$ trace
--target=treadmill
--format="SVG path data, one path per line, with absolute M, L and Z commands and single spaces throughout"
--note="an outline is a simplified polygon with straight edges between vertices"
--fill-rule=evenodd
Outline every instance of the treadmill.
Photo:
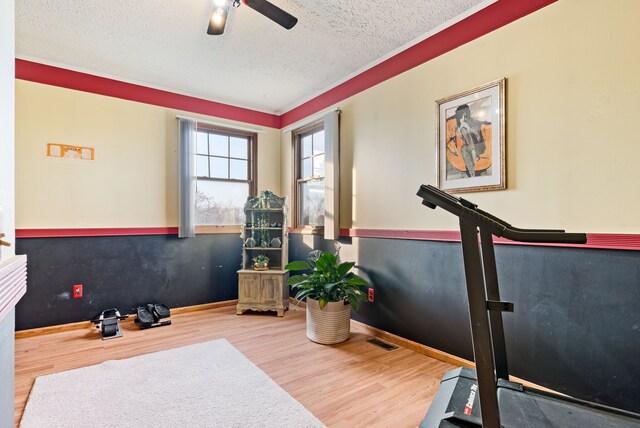
M 562 230 L 547 230 L 519 229 L 500 219 L 478 208 L 474 203 L 451 195 L 430 185 L 422 185 L 416 194 L 422 198 L 422 204 L 433 209 L 440 207 L 459 218 L 463 256 L 476 369 L 460 368 L 449 371 L 444 375 L 439 390 L 419 428 L 451 428 L 455 427 L 514 428 L 640 428 L 640 415 L 630 412 L 590 402 L 526 387 L 519 383 L 509 381 L 509 375 L 502 318 L 502 312 L 513 312 L 514 304 L 500 300 L 493 240 L 493 236 L 504 237 L 513 241 L 526 242 L 585 244 L 587 235 L 580 233 L 566 233 Z

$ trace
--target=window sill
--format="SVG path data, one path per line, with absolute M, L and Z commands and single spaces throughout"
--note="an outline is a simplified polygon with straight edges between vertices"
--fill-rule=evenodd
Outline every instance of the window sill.
M 305 227 L 293 229 L 290 229 L 289 233 L 291 234 L 312 235 L 324 235 L 324 226 L 316 226 L 318 227 L 311 226 L 307 226 Z
M 241 230 L 241 225 L 201 225 L 199 226 L 195 226 L 195 233 L 198 234 L 240 234 Z

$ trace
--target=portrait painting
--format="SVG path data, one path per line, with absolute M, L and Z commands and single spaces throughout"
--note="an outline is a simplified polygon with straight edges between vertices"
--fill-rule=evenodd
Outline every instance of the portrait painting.
M 500 79 L 458 94 L 437 101 L 437 157 L 438 187 L 452 193 L 506 189 L 505 172 L 505 79 Z

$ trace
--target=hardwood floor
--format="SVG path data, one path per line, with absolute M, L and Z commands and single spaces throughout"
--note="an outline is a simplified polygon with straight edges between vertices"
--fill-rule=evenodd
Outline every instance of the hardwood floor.
M 107 360 L 120 359 L 224 337 L 291 395 L 329 427 L 414 427 L 418 426 L 437 391 L 442 374 L 453 366 L 404 348 L 388 351 L 365 341 L 371 336 L 352 332 L 349 341 L 333 346 L 317 345 L 305 337 L 305 314 L 303 308 L 292 305 L 283 318 L 267 313 L 248 313 L 236 315 L 234 306 L 173 315 L 171 326 L 140 331 L 130 319 L 121 323 L 124 336 L 118 339 L 103 341 L 94 327 L 18 339 L 16 344 L 15 420 L 18 425 L 35 378 L 42 375 L 97 364 Z

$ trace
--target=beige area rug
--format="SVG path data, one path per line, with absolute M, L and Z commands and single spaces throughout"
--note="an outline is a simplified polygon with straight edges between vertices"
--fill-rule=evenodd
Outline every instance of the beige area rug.
M 53 374 L 37 378 L 30 394 L 20 426 L 26 428 L 79 427 L 125 427 L 136 426 L 155 427 L 325 427 L 322 423 L 226 340 L 222 339 L 121 360 L 107 361 L 98 365 Z

